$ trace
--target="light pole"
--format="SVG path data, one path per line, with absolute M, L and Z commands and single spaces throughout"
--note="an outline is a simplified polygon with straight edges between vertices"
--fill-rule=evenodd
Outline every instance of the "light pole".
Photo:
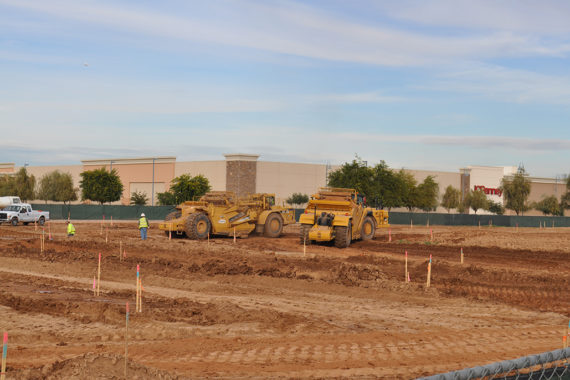
M 112 163 L 115 161 L 111 160 L 110 163 L 110 170 L 109 170 L 111 173 L 112 169 Z
M 152 182 L 151 199 L 151 206 L 154 206 L 154 183 L 155 165 L 155 159 L 153 156 L 152 163 Z

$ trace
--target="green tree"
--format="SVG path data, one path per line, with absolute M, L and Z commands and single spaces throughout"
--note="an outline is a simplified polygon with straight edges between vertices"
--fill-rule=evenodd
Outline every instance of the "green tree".
M 176 197 L 173 193 L 167 191 L 167 192 L 158 193 L 156 194 L 159 206 L 160 205 L 175 205 L 177 204 Z
M 36 183 L 35 175 L 28 175 L 26 168 L 24 167 L 19 170 L 14 177 L 11 177 L 8 181 L 12 181 L 12 185 L 9 185 L 10 189 L 13 193 L 7 195 L 12 195 L 19 196 L 21 200 L 25 202 L 28 200 L 34 199 L 34 191 Z
M 124 188 L 119 176 L 115 169 L 108 171 L 104 168 L 89 171 L 85 171 L 80 174 L 81 178 L 80 184 L 82 197 L 83 200 L 89 200 L 97 202 L 101 204 L 120 200 Z
M 441 206 L 445 208 L 449 214 L 451 209 L 457 209 L 460 203 L 461 194 L 460 190 L 455 188 L 451 185 L 447 185 L 445 192 L 442 197 Z
M 373 167 L 368 167 L 367 163 L 357 156 L 349 163 L 345 163 L 337 170 L 329 174 L 328 185 L 332 187 L 350 188 L 354 189 L 367 198 L 369 203 L 381 208 L 406 207 L 411 211 L 415 208 L 419 208 L 432 211 L 437 207 L 438 185 L 430 175 L 422 184 L 418 185 L 413 175 L 409 172 L 402 170 L 396 172 L 389 168 L 383 160 Z
M 330 173 L 328 179 L 328 186 L 342 188 L 351 188 L 370 199 L 374 199 L 373 188 L 373 172 L 371 168 L 367 167 L 366 163 L 357 156 L 351 163 L 345 163 L 338 169 Z
M 417 202 L 415 206 L 426 212 L 435 211 L 438 205 L 438 198 L 439 188 L 438 183 L 436 183 L 433 176 L 427 176 L 422 183 L 417 186 L 416 190 L 417 196 L 416 200 Z
M 300 205 L 308 202 L 309 198 L 307 194 L 297 193 L 293 193 L 285 202 L 291 205 Z
M 465 200 L 461 201 L 460 201 L 458 206 L 456 208 L 457 212 L 462 214 L 467 212 L 468 211 L 468 207 Z
M 466 206 L 474 210 L 475 215 L 479 209 L 487 210 L 489 202 L 484 191 L 479 189 L 480 190 L 471 191 L 466 195 L 464 201 Z
M 0 196 L 6 196 L 15 195 L 15 184 L 14 177 L 9 175 L 1 175 L 0 178 Z
M 162 205 L 175 205 L 187 201 L 197 199 L 209 191 L 210 191 L 211 187 L 207 178 L 202 175 L 198 175 L 193 177 L 189 174 L 184 174 L 173 179 L 170 188 L 167 192 L 157 194 L 158 201 Z
M 136 191 L 137 192 L 132 192 L 130 200 L 130 204 L 133 205 L 146 205 L 148 202 L 148 198 L 146 192 L 142 192 Z
M 503 215 L 505 211 L 505 210 L 504 206 L 500 203 L 489 200 L 487 209 L 491 212 L 498 215 Z
M 396 173 L 397 183 L 397 188 L 400 194 L 401 203 L 398 205 L 401 207 L 406 207 L 411 213 L 418 205 L 418 195 L 417 182 L 412 174 L 402 169 Z
M 561 210 L 560 211 L 560 206 L 556 197 L 554 195 L 545 197 L 540 201 L 533 205 L 535 209 L 541 211 L 545 215 L 559 215 Z
M 376 207 L 384 208 L 385 206 L 389 210 L 394 207 L 399 207 L 402 203 L 400 191 L 402 184 L 394 171 L 390 169 L 384 161 L 382 161 L 373 167 L 373 178 L 372 183 L 373 193 L 370 198 Z
M 64 202 L 64 203 L 77 200 L 77 189 L 73 187 L 73 180 L 71 174 L 67 173 L 63 173 L 57 170 L 46 174 L 40 179 L 38 192 L 37 193 L 37 198 L 46 201 Z
M 528 208 L 527 200 L 530 193 L 531 185 L 524 168 L 520 167 L 511 181 L 505 178 L 502 179 L 501 191 L 502 189 L 505 201 L 505 207 L 514 211 L 518 215 L 529 209 Z

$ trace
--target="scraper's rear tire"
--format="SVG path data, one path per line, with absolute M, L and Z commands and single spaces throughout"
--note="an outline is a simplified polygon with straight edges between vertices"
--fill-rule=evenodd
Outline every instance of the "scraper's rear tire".
M 375 223 L 373 218 L 369 216 L 367 216 L 364 220 L 362 225 L 361 234 L 362 240 L 372 240 L 375 234 Z
M 190 239 L 197 240 L 202 240 L 207 239 L 211 229 L 211 224 L 206 214 L 200 213 L 196 213 L 189 215 L 185 223 L 186 234 Z
M 281 235 L 283 228 L 283 219 L 279 214 L 275 213 L 271 213 L 267 218 L 265 222 L 264 231 L 264 235 L 268 237 L 275 238 L 279 237 Z
M 351 230 L 350 226 L 346 227 L 342 226 L 339 226 L 335 227 L 335 238 L 334 243 L 337 248 L 346 248 L 350 245 L 351 239 Z
M 312 226 L 311 225 L 303 224 L 300 227 L 299 237 L 300 239 L 300 244 L 303 245 L 303 244 L 307 245 L 311 244 L 311 241 L 309 239 L 309 232 Z

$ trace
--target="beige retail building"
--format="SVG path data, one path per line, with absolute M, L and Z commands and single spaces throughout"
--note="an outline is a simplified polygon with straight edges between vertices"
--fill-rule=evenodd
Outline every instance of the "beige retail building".
M 258 155 L 246 154 L 226 154 L 224 159 L 208 161 L 177 161 L 174 156 L 82 160 L 80 165 L 52 166 L 27 166 L 26 169 L 38 179 L 47 173 L 58 170 L 72 174 L 75 186 L 79 187 L 81 172 L 98 168 L 115 169 L 121 178 L 124 188 L 122 199 L 117 204 L 128 204 L 132 192 L 145 192 L 153 204 L 157 205 L 156 194 L 168 190 L 170 182 L 176 177 L 187 173 L 193 176 L 201 174 L 208 179 L 213 190 L 234 192 L 241 195 L 257 192 L 275 193 L 277 202 L 281 204 L 293 193 L 311 194 L 326 185 L 327 174 L 339 167 L 321 164 L 262 161 Z M 444 192 L 446 187 L 450 185 L 464 192 L 478 188 L 484 190 L 489 198 L 503 204 L 503 196 L 499 189 L 502 178 L 512 176 L 518 168 L 511 166 L 469 166 L 454 172 L 431 171 L 406 169 L 420 182 L 430 175 L 434 177 L 439 186 L 440 197 Z M 530 177 L 531 183 L 531 193 L 528 201 L 538 201 L 547 196 L 554 195 L 559 199 L 566 189 L 563 179 Z M 12 163 L 0 163 L 0 174 L 13 174 L 21 168 Z M 535 211 L 530 211 L 527 215 L 540 215 Z M 439 207 L 436 212 L 447 212 L 443 208 Z

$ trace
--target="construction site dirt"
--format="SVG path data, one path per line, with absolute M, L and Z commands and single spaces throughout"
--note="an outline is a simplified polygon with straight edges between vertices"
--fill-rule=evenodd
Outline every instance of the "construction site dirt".
M 135 222 L 106 223 L 76 222 L 77 236 L 68 239 L 63 222 L 52 222 L 45 230 L 45 245 L 41 253 L 42 230 L 33 226 L 0 226 L 0 331 L 8 331 L 7 377 L 13 379 L 123 378 L 125 369 L 125 302 L 131 303 L 128 331 L 128 378 L 391 378 L 407 379 L 465 368 L 561 348 L 570 315 L 570 228 L 529 228 L 412 226 L 396 226 L 378 230 L 373 241 L 357 241 L 344 250 L 331 244 L 300 246 L 297 225 L 287 226 L 283 237 L 274 239 L 254 235 L 234 241 L 232 237 L 197 241 L 167 236 L 152 223 L 147 241 L 141 241 Z M 139 264 L 142 287 L 142 312 L 135 312 L 136 269 Z M 99 252 L 102 253 L 99 296 L 95 295 Z M 431 287 L 425 287 L 430 253 L 432 257 Z M 410 283 L 405 274 L 406 250 Z M 464 254 L 464 264 L 460 263 L 461 248 Z

